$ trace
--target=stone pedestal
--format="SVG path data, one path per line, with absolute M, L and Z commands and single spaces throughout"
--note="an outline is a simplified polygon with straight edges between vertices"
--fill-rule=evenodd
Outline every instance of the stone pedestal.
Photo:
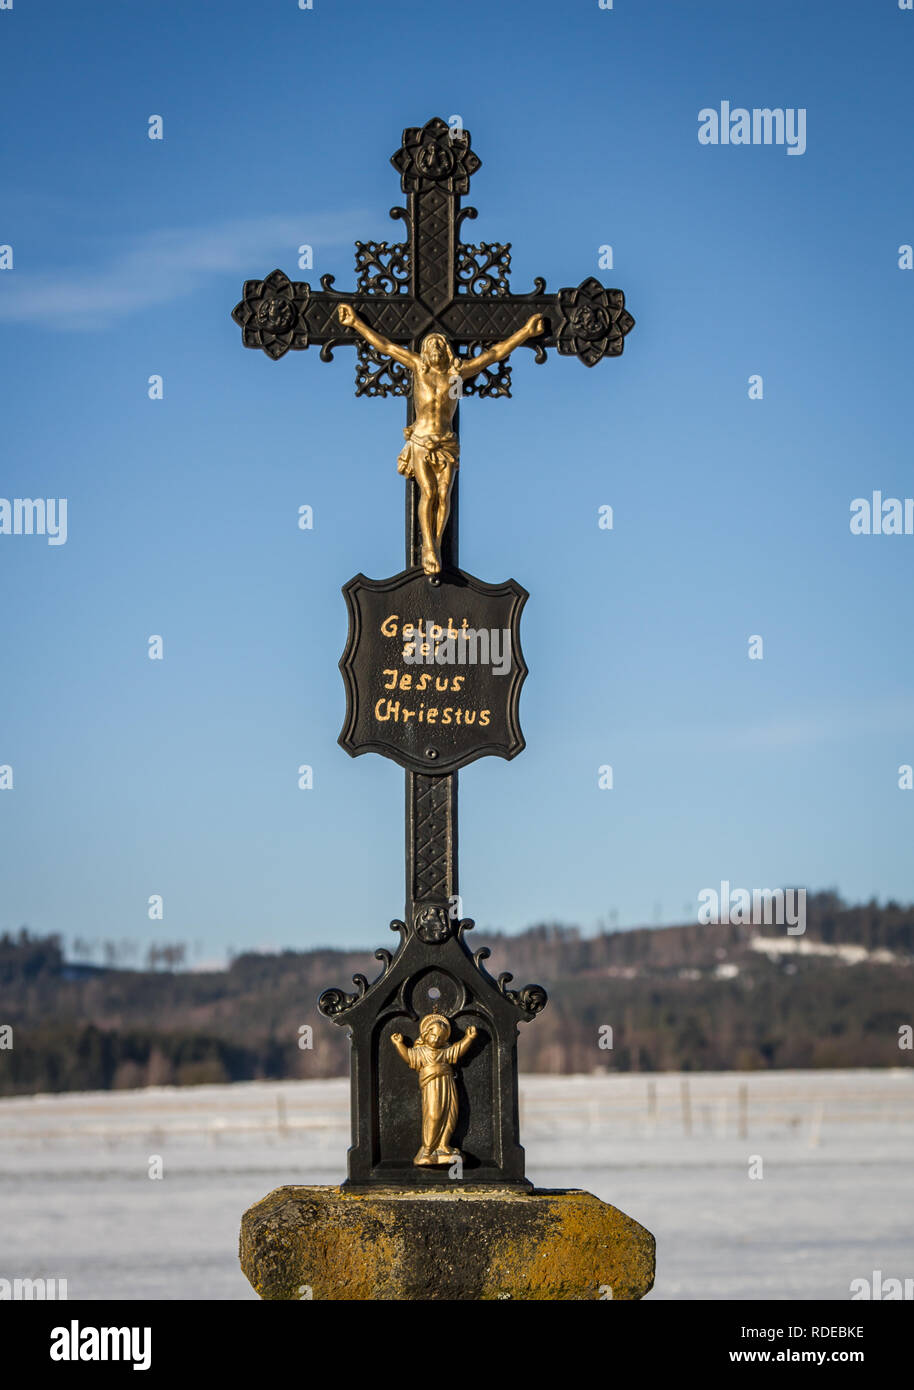
M 421 1190 L 394 1187 L 365 1190 L 322 1186 L 284 1186 L 251 1207 L 242 1218 L 240 1253 L 242 1269 L 259 1296 L 269 1300 L 540 1300 L 641 1299 L 654 1284 L 654 1236 L 624 1213 L 581 1190 L 511 1190 L 455 1185 L 453 1189 Z

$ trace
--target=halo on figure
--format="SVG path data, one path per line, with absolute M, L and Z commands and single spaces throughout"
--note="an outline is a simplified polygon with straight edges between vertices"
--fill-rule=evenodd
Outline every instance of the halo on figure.
M 444 1030 L 446 1039 L 450 1037 L 451 1029 L 451 1023 L 445 1016 L 435 1013 L 425 1015 L 421 1020 L 419 1029 L 420 1037 L 424 1037 L 429 1026 L 434 1023 L 439 1024 Z

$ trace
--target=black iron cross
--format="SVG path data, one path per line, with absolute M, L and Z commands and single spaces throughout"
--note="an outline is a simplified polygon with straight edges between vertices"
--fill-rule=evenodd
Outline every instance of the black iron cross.
M 356 242 L 357 290 L 348 293 L 334 289 L 334 276 L 323 275 L 319 292 L 275 269 L 265 280 L 249 280 L 232 316 L 241 327 L 244 346 L 261 349 L 275 361 L 289 351 L 320 345 L 321 360 L 332 361 L 333 349 L 347 343 L 357 346 L 356 396 L 410 395 L 409 371 L 378 353 L 338 321 L 337 306 L 346 301 L 378 333 L 417 352 L 426 333 L 440 331 L 465 356 L 518 331 L 533 313 L 544 316 L 545 335 L 529 344 L 537 362 L 545 362 L 548 346 L 591 367 L 603 358 L 619 356 L 634 320 L 625 308 L 623 291 L 605 288 L 594 278 L 547 295 L 544 279 L 536 278 L 533 291 L 516 295 L 509 292 L 510 243 L 465 244 L 459 239 L 464 221 L 476 218 L 476 208 L 460 206 L 481 161 L 471 147 L 470 134 L 434 117 L 421 128 L 407 128 L 391 162 L 398 171 L 408 206 L 391 208 L 390 217 L 405 222 L 406 242 Z M 408 820 L 425 834 L 408 833 L 407 922 L 416 903 L 456 896 L 456 773 L 435 778 L 407 772 Z M 502 362 L 463 383 L 462 395 L 510 396 L 510 365 Z M 407 486 L 406 567 L 418 561 L 417 486 L 411 480 Z M 442 552 L 447 566 L 457 567 L 457 478 Z
M 320 345 L 322 360 L 331 360 L 334 347 L 349 343 L 357 345 L 356 395 L 409 395 L 408 372 L 403 367 L 375 354 L 354 331 L 338 323 L 338 304 L 349 301 L 374 331 L 417 352 L 426 333 L 440 331 L 465 355 L 513 334 L 534 314 L 543 315 L 546 334 L 531 344 L 538 362 L 545 362 L 547 346 L 592 366 L 603 357 L 619 356 L 634 320 L 624 307 L 624 294 L 589 277 L 580 286 L 546 294 L 544 279 L 536 278 L 533 291 L 520 295 L 509 292 L 510 243 L 466 244 L 458 240 L 464 220 L 476 218 L 476 208 L 459 206 L 481 161 L 471 148 L 469 132 L 453 130 L 437 117 L 423 127 L 405 129 L 401 146 L 390 161 L 399 172 L 408 207 L 393 207 L 389 215 L 406 223 L 407 242 L 356 242 L 357 289 L 347 294 L 333 289 L 334 276 L 324 275 L 318 292 L 276 270 L 264 280 L 245 282 L 243 299 L 232 312 L 246 347 L 263 349 L 274 361 L 290 350 Z M 510 367 L 498 365 L 463 385 L 464 395 L 510 396 Z
M 459 239 L 464 221 L 476 218 L 476 209 L 460 205 L 480 164 L 467 133 L 435 117 L 420 128 L 408 128 L 391 162 L 399 173 L 408 206 L 391 208 L 390 217 L 404 221 L 405 242 L 356 242 L 357 289 L 349 293 L 335 290 L 333 276 L 323 275 L 319 292 L 275 269 L 266 279 L 248 281 L 231 317 L 242 329 L 243 343 L 277 360 L 287 352 L 319 344 L 321 360 L 332 361 L 333 349 L 346 343 L 357 346 L 356 396 L 410 395 L 410 372 L 373 349 L 337 318 L 338 305 L 348 302 L 377 334 L 417 352 L 428 332 L 442 333 L 462 357 L 512 336 L 534 314 L 543 316 L 545 333 L 528 344 L 541 364 L 549 346 L 592 367 L 603 358 L 619 356 L 633 323 L 621 290 L 604 288 L 594 277 L 550 295 L 539 277 L 530 292 L 515 295 L 509 291 L 510 243 L 465 244 Z M 470 980 L 480 977 L 486 949 L 471 957 L 462 937 L 473 922 L 454 922 L 457 897 L 457 773 L 429 774 L 406 771 L 406 920 L 393 923 L 409 949 L 403 970 L 408 974 L 425 950 L 433 958 L 440 942 L 452 942 L 459 969 L 467 967 Z M 518 1143 L 514 1016 L 530 1019 L 545 1005 L 545 992 L 536 985 L 509 991 L 510 974 L 485 979 L 507 1012 L 498 1066 L 498 1157 L 483 1174 L 490 1181 L 518 1181 L 523 1179 L 523 1152 Z M 371 1073 L 376 1069 L 370 1036 L 353 1028 L 354 1147 L 350 1152 L 350 1181 L 376 1181 L 380 1171 L 408 1182 L 420 1180 L 408 1163 L 375 1163 L 380 1106 Z M 462 396 L 510 396 L 510 366 L 501 362 L 462 383 Z M 363 1004 L 367 982 L 357 975 L 355 995 L 326 990 L 320 1010 L 340 1023 Z M 407 480 L 406 567 L 417 566 L 420 552 L 416 482 Z M 457 570 L 457 477 L 442 546 L 443 569 Z M 377 985 L 391 970 L 390 952 L 375 952 L 386 964 Z

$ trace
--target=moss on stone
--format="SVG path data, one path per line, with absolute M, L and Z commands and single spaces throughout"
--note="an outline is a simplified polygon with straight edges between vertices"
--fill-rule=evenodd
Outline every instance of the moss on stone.
M 641 1299 L 652 1287 L 654 1272 L 653 1236 L 627 1215 L 583 1191 L 515 1191 L 478 1187 L 426 1190 L 395 1188 L 354 1191 L 343 1188 L 289 1186 L 277 1189 L 247 1211 L 242 1220 L 240 1252 L 242 1269 L 263 1299 L 368 1300 L 536 1300 Z

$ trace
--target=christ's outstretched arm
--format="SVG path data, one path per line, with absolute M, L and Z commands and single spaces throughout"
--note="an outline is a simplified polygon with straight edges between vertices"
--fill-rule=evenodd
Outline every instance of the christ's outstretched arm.
M 340 303 L 337 308 L 337 316 L 342 324 L 353 329 L 377 350 L 389 356 L 411 370 L 416 370 L 420 365 L 420 358 L 408 350 L 384 338 L 369 327 L 356 313 L 349 303 Z
M 461 1057 L 469 1049 L 477 1034 L 477 1030 L 474 1026 L 470 1026 L 466 1031 L 465 1035 L 454 1045 L 452 1049 L 455 1061 Z
M 530 338 L 541 335 L 544 330 L 544 321 L 542 315 L 532 315 L 525 326 L 507 339 L 471 358 L 464 359 L 458 363 L 458 371 L 461 378 L 471 377 L 484 368 L 507 357 L 518 347 Z

